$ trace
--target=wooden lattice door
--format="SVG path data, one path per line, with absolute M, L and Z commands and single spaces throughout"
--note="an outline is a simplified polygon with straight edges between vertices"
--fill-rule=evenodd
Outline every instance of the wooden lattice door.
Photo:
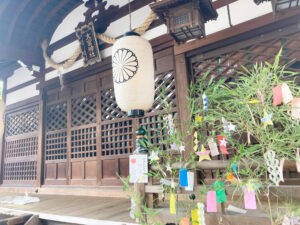
M 29 108 L 19 110 L 14 108 L 14 112 L 7 112 L 5 122 L 5 134 L 4 159 L 3 171 L 2 175 L 3 179 L 3 184 L 34 184 L 37 178 L 37 160 L 38 138 L 39 112 L 38 105 L 34 105 Z

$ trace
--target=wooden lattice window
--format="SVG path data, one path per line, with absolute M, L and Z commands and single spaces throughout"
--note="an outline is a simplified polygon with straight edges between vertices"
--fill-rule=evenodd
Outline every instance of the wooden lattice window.
M 102 90 L 101 93 L 101 109 L 102 121 L 108 120 L 112 120 L 115 118 L 122 118 L 126 117 L 126 113 L 121 111 L 116 102 L 115 95 L 114 97 L 114 92 L 113 88 L 109 88 L 105 90 Z
M 164 108 L 163 101 L 167 101 L 169 105 L 172 105 L 172 107 L 176 107 L 176 89 L 174 71 L 169 71 L 169 72 L 156 75 L 155 80 L 155 99 L 151 112 L 157 110 L 163 110 Z M 164 88 L 164 96 L 162 95 L 161 94 L 163 90 Z
M 5 163 L 4 168 L 3 176 L 3 180 L 28 180 L 36 180 L 37 162 L 35 161 L 29 161 L 25 162 L 21 162 Z
M 65 101 L 63 102 L 58 103 L 51 105 L 50 104 L 47 108 L 47 131 L 53 131 L 67 128 L 67 102 Z
M 130 118 L 130 120 L 125 120 L 117 122 L 104 124 L 101 125 L 101 144 L 102 156 L 110 156 L 117 155 L 128 154 L 132 153 L 133 149 L 133 122 Z
M 6 115 L 6 127 L 5 125 L 6 132 L 6 136 L 12 136 L 33 132 L 38 130 L 38 121 L 39 114 L 38 107 L 33 107 L 33 108 L 25 112 L 10 114 Z
M 46 161 L 53 160 L 66 160 L 67 156 L 67 132 L 65 131 L 61 131 L 63 132 L 52 132 L 47 134 L 46 137 L 46 146 L 45 157 Z
M 32 137 L 21 139 L 6 141 L 5 146 L 5 158 L 9 158 L 20 157 L 36 155 L 37 153 L 38 141 L 38 137 L 36 136 L 37 137 Z
M 146 128 L 149 140 L 153 146 L 163 148 L 161 149 L 166 150 L 167 146 L 163 145 L 162 144 L 162 140 L 166 140 L 165 139 L 168 134 L 166 127 L 166 123 L 163 118 L 167 115 L 162 113 L 160 114 L 150 114 L 142 118 L 139 118 L 139 126 L 143 125 L 145 129 Z M 177 115 L 174 108 L 172 111 L 173 118 L 176 118 Z
M 72 121 L 72 127 L 90 124 L 92 123 L 96 123 L 96 98 L 95 94 L 90 94 L 92 95 L 87 95 L 83 97 L 72 99 L 71 115 Z
M 72 159 L 81 158 L 85 158 L 96 157 L 97 155 L 96 133 L 96 126 L 92 126 L 87 128 L 75 129 L 71 131 L 71 157 Z

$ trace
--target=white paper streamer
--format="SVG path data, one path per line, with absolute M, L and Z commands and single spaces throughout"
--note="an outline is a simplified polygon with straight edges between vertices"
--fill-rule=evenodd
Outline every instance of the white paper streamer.
M 296 164 L 298 173 L 300 173 L 300 149 L 298 148 L 297 147 L 296 160 Z
M 198 221 L 199 225 L 206 225 L 205 222 L 204 208 L 204 204 L 202 203 L 197 203 L 198 209 Z
M 185 188 L 186 191 L 193 191 L 194 185 L 194 174 L 193 172 L 189 172 L 187 173 L 188 179 L 188 186 L 186 187 Z

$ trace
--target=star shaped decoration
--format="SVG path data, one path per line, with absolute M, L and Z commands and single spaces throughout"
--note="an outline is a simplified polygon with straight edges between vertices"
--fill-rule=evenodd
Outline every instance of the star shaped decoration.
M 177 150 L 177 145 L 175 143 L 171 143 L 173 144 L 170 144 L 171 150 Z
M 152 151 L 150 156 L 149 157 L 150 160 L 153 161 L 158 161 L 159 160 L 158 153 L 159 152 Z
M 172 169 L 170 165 L 169 164 L 166 166 L 166 170 L 170 172 L 172 171 Z
M 185 151 L 185 147 L 186 146 L 182 145 L 180 147 L 180 152 L 181 152 Z
M 199 115 L 197 115 L 196 120 L 198 122 L 202 122 L 202 117 Z
M 231 122 L 228 126 L 228 130 L 231 131 L 235 131 L 236 127 L 236 125 L 233 125 Z
M 202 144 L 201 150 L 200 152 L 196 152 L 196 153 L 199 157 L 199 162 L 203 161 L 204 160 L 211 160 L 210 155 L 209 157 L 210 151 L 206 151 L 203 145 Z
M 220 146 L 226 146 L 227 142 L 225 138 L 224 138 L 220 140 Z
M 261 118 L 261 122 L 262 121 L 264 125 L 264 128 L 265 130 L 268 125 L 273 125 L 273 123 L 271 119 L 272 119 L 272 115 L 274 114 L 270 113 L 272 114 L 267 114 L 266 110 L 264 110 L 264 118 Z

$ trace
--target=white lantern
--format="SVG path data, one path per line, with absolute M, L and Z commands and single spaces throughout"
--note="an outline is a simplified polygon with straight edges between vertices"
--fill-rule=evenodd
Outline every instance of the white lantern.
M 145 111 L 149 110 L 152 106 L 154 101 L 154 75 L 153 54 L 151 45 L 147 40 L 141 37 L 136 33 L 132 32 L 128 32 L 121 38 L 114 43 L 112 50 L 113 81 L 116 100 L 118 105 L 122 111 L 127 111 L 129 116 L 143 116 Z

